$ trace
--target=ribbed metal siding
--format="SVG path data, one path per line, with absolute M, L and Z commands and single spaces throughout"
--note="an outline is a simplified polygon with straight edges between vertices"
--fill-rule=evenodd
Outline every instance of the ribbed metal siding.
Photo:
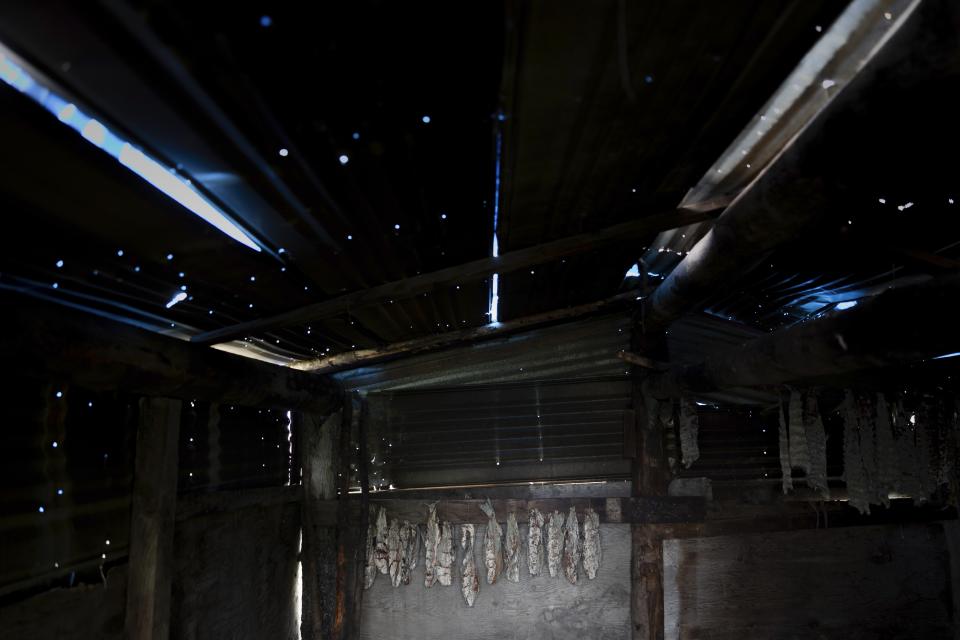
M 596 477 L 620 476 L 630 468 L 623 456 L 623 419 L 630 400 L 630 381 L 615 378 L 586 381 L 543 382 L 425 391 L 392 392 L 379 399 L 387 404 L 386 436 L 391 444 L 385 475 L 408 488 L 412 477 L 443 484 L 467 483 L 484 473 L 492 480 L 508 476 L 514 480 L 537 480 L 561 476 Z
M 528 332 L 497 340 L 491 340 L 369 367 L 355 369 L 335 375 L 347 388 L 370 391 L 477 385 L 535 380 L 583 379 L 611 376 L 625 376 L 629 369 L 617 356 L 618 351 L 629 348 L 630 318 L 627 312 Z

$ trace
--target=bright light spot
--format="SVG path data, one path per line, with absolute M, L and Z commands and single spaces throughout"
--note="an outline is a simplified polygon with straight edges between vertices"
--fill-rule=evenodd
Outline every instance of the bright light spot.
M 95 119 L 90 119 L 84 126 L 80 134 L 91 143 L 99 147 L 103 147 L 106 140 L 107 131 L 103 124 Z
M 821 25 L 817 25 L 816 24 L 815 29 L 818 33 L 821 32 L 822 32 L 822 27 Z
M 889 12 L 885 12 L 884 14 L 884 18 L 889 21 L 890 20 L 892 20 L 893 14 Z
M 112 542 L 108 539 L 105 540 L 105 545 L 109 546 L 111 543 Z
M 879 198 L 878 200 L 880 204 L 886 204 L 886 199 L 884 198 Z
M 55 397 L 58 398 L 62 398 L 63 394 L 62 391 L 58 391 L 55 393 Z
M 625 277 L 633 277 L 635 278 L 640 277 L 639 268 L 638 264 L 633 264 L 630 268 L 625 274 Z
M 394 227 L 395 230 L 399 230 L 400 229 L 400 225 L 399 224 L 395 224 Z
M 118 249 L 116 253 L 117 256 L 119 257 L 123 257 L 124 253 L 125 252 L 121 249 Z
M 910 424 L 915 425 L 916 423 L 916 414 L 911 414 L 910 418 L 909 419 Z
M 260 23 L 261 27 L 267 28 L 272 25 L 272 18 L 268 15 L 264 15 L 260 17 L 259 23 Z
M 168 261 L 172 261 L 174 257 L 172 253 L 168 253 L 166 256 L 166 260 Z
M 648 84 L 650 84 L 652 83 L 654 79 L 652 75 L 647 75 L 644 77 L 644 81 Z
M 74 104 L 70 103 L 63 107 L 57 114 L 58 119 L 65 123 L 66 123 L 74 117 L 77 112 L 77 108 Z
M 960 352 L 951 352 L 953 353 L 948 353 L 937 356 L 931 359 L 934 359 L 932 360 L 947 359 L 952 358 L 960 356 Z
M 421 119 L 424 124 L 429 124 L 431 121 L 431 117 L 428 115 L 424 115 Z
M 349 157 L 345 154 L 341 154 L 338 159 L 341 165 L 346 165 L 349 161 Z
M 447 219 L 447 215 L 446 213 L 442 213 L 440 216 L 440 217 L 442 220 L 446 220 Z M 952 201 L 951 202 L 952 204 Z
M 44 513 L 45 511 L 45 507 L 42 505 L 38 507 L 38 512 L 40 513 Z
M 948 198 L 948 204 L 954 204 L 954 199 L 952 198 Z
M 287 149 L 282 147 L 279 151 L 279 155 L 282 157 L 287 157 L 289 153 Z
M 255 282 L 256 281 L 256 277 L 254 276 L 250 276 L 250 278 L 249 278 L 251 282 Z
M 184 293 L 187 289 L 188 288 L 187 285 L 181 285 L 180 287 L 181 291 L 184 291 Z
M 91 408 L 93 407 L 93 402 L 91 401 L 88 402 L 88 407 Z
M 355 140 L 359 140 L 360 136 L 360 133 L 358 132 L 353 132 L 352 135 L 352 139 Z
M 52 441 L 52 448 L 58 448 L 58 442 L 56 441 Z
M 168 303 L 166 303 L 166 308 L 169 309 L 179 303 L 183 301 L 187 298 L 187 294 L 183 290 L 174 295 Z
M 262 249 L 220 210 L 211 203 L 194 188 L 174 174 L 165 169 L 162 165 L 128 143 L 124 143 L 120 150 L 118 161 L 129 169 L 226 235 L 258 252 Z M 172 261 L 172 255 L 168 255 L 167 259 Z
M 492 276 L 492 283 L 489 309 L 490 323 L 498 323 L 498 316 L 499 298 L 498 294 L 499 284 L 499 274 L 495 273 Z
M 831 79 L 826 79 L 822 81 L 821 85 L 823 89 L 828 89 L 836 85 L 835 81 Z
M 903 205 L 903 209 L 907 209 L 913 206 L 915 204 L 912 202 L 908 202 Z
M 62 496 L 64 494 L 64 490 L 62 488 L 58 488 L 56 492 L 58 496 Z
M 349 234 L 346 236 L 347 240 L 352 240 L 353 238 L 353 236 Z
M 52 284 L 52 288 L 57 289 L 59 285 L 56 282 Z
M 58 268 L 62 268 L 64 265 L 64 261 L 62 260 L 58 260 L 56 263 L 56 267 Z

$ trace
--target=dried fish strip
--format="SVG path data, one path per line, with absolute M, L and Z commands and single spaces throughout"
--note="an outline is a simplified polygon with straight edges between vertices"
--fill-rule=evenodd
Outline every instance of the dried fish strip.
M 537 576 L 542 572 L 543 560 L 543 529 L 545 521 L 543 514 L 536 508 L 529 510 L 528 521 L 528 569 L 530 576 Z
M 417 556 L 419 549 L 419 536 L 417 527 L 405 520 L 399 529 L 400 559 L 400 582 L 405 585 L 410 584 L 411 574 L 411 569 L 416 568 Z
M 549 573 L 551 577 L 556 577 L 560 569 L 561 559 L 563 548 L 563 516 L 559 511 L 555 511 L 550 515 L 547 527 L 547 562 Z
M 391 584 L 395 587 L 399 586 L 401 579 L 401 549 L 399 533 L 399 525 L 398 521 L 395 517 L 390 524 L 387 536 L 388 562 L 389 573 L 391 580 Z
M 389 570 L 388 551 L 387 541 L 388 533 L 387 515 L 385 508 L 381 507 L 378 514 L 377 519 L 375 543 L 375 564 L 380 574 L 388 574 Z
M 436 512 L 437 502 L 427 504 L 428 514 L 426 525 L 426 534 L 424 538 L 425 552 L 425 566 L 424 570 L 425 576 L 424 581 L 425 587 L 432 587 L 437 578 L 437 559 L 441 536 L 441 532 Z
M 370 516 L 366 540 L 366 560 L 364 570 L 364 589 L 370 589 L 374 583 L 378 570 L 376 562 L 375 546 L 376 524 L 376 507 L 370 506 Z
M 505 563 L 507 580 L 517 583 L 520 579 L 521 539 L 515 511 L 508 514 L 505 542 Z
M 468 606 L 473 606 L 480 587 L 480 583 L 476 565 L 474 546 L 475 538 L 475 529 L 473 524 L 461 525 L 461 537 L 460 544 L 464 554 L 461 563 L 461 588 L 462 594 Z
M 489 584 L 494 584 L 503 570 L 502 530 L 497 520 L 492 504 L 489 499 L 479 507 L 488 516 L 484 544 L 484 561 L 486 569 L 486 579 Z
M 437 551 L 437 559 L 436 576 L 439 583 L 444 586 L 450 586 L 452 583 L 452 566 L 454 561 L 452 525 L 448 522 L 443 522 L 441 528 L 440 542 Z
M 564 547 L 561 562 L 564 574 L 568 581 L 572 584 L 577 584 L 577 567 L 580 557 L 580 529 L 575 506 L 571 507 L 564 528 Z
M 587 508 L 585 514 L 583 529 L 583 543 L 582 562 L 584 570 L 588 579 L 592 580 L 596 578 L 599 567 L 601 563 L 601 549 L 599 523 L 599 515 L 591 508 Z

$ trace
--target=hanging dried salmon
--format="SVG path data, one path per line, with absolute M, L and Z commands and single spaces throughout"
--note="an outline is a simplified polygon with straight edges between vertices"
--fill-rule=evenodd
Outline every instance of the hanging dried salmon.
M 547 566 L 551 577 L 556 577 L 560 569 L 561 557 L 563 550 L 563 516 L 559 511 L 555 511 L 550 515 L 547 527 Z
M 528 529 L 528 571 L 531 576 L 536 576 L 540 574 L 542 570 L 543 560 L 543 529 L 545 521 L 543 515 L 539 510 L 534 508 L 529 510 L 528 520 L 529 524 Z
M 474 548 L 475 534 L 474 525 L 470 524 L 461 525 L 461 536 L 460 545 L 463 550 L 463 558 L 461 562 L 461 586 L 462 594 L 468 606 L 473 606 L 480 587 L 480 583 L 476 565 Z
M 425 554 L 425 574 L 424 583 L 427 588 L 432 587 L 437 578 L 437 560 L 441 537 L 441 531 L 436 512 L 437 502 L 427 504 L 428 513 L 426 525 L 426 533 L 424 538 Z
M 505 541 L 505 558 L 506 576 L 507 580 L 517 583 L 520 579 L 521 538 L 515 512 L 511 512 L 508 516 Z
M 484 561 L 486 569 L 486 579 L 489 584 L 494 584 L 503 570 L 502 535 L 502 530 L 497 520 L 492 504 L 489 499 L 479 507 L 488 517 L 484 542 Z
M 585 514 L 583 529 L 583 543 L 582 562 L 584 570 L 588 579 L 595 579 L 601 562 L 601 545 L 600 540 L 599 517 L 597 513 L 591 508 L 587 508 Z
M 579 562 L 580 554 L 580 537 L 579 524 L 575 507 L 571 507 L 564 528 L 564 546 L 561 561 L 564 574 L 568 581 L 572 584 L 577 584 L 577 566 Z

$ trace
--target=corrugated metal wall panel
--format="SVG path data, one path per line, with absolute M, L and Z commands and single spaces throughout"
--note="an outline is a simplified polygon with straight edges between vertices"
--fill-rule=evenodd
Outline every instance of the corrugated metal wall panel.
M 371 391 L 476 385 L 534 380 L 581 379 L 611 376 L 626 376 L 630 370 L 616 354 L 629 346 L 630 315 L 623 313 L 547 328 L 400 360 L 370 367 L 364 367 L 334 374 L 347 388 Z
M 630 402 L 630 381 L 618 378 L 574 381 L 518 383 L 438 390 L 402 391 L 371 395 L 371 402 L 382 403 L 385 422 L 383 434 L 389 444 L 382 476 L 403 489 L 418 484 L 454 484 L 471 482 L 480 477 L 492 481 L 509 478 L 513 480 L 537 480 L 566 477 L 619 477 L 629 472 L 629 462 L 623 458 L 623 429 L 624 413 Z

